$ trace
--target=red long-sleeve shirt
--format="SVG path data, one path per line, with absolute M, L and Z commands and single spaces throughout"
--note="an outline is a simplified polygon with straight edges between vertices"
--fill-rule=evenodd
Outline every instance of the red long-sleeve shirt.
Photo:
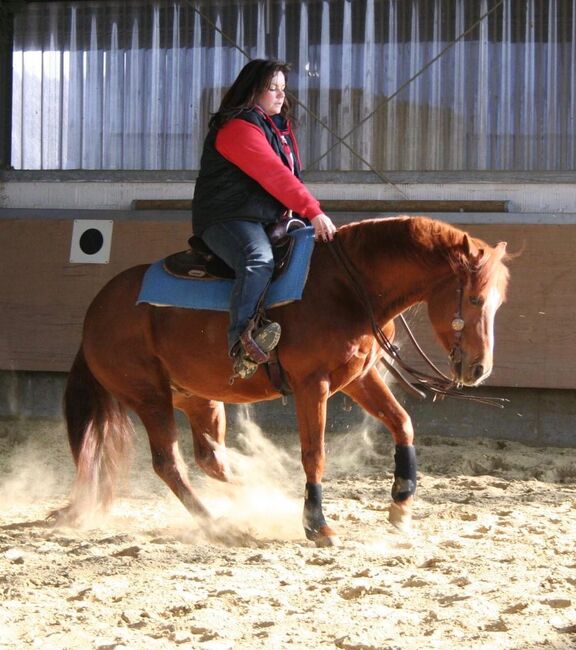
M 218 131 L 215 142 L 215 148 L 223 156 L 260 184 L 264 189 L 287 208 L 311 220 L 323 213 L 318 201 L 282 161 L 269 144 L 263 131 L 253 124 L 241 119 L 232 119 Z

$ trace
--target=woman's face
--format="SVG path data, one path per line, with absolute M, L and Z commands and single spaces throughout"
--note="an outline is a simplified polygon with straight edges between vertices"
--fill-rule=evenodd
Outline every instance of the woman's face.
M 278 71 L 271 79 L 267 89 L 262 92 L 256 99 L 256 103 L 264 110 L 267 115 L 272 116 L 280 113 L 285 99 L 285 87 L 286 85 L 284 72 Z

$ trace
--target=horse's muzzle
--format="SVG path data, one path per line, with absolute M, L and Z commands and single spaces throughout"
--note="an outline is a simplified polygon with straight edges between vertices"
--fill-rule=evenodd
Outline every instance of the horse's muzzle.
M 455 383 L 465 386 L 477 386 L 487 379 L 492 370 L 492 363 L 488 360 L 482 360 L 467 364 L 465 358 L 457 362 L 452 362 L 452 378 Z

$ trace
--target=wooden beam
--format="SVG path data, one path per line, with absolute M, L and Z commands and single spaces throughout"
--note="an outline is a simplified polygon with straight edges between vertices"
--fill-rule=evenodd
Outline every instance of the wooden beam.
M 508 212 L 509 201 L 483 200 L 349 200 L 335 200 L 328 199 L 320 201 L 325 212 L 391 212 L 403 214 L 408 213 L 453 212 Z M 192 199 L 134 199 L 132 203 L 132 210 L 192 210 Z
M 320 201 L 325 212 L 381 212 L 410 213 L 449 212 L 508 212 L 508 201 L 474 200 L 329 200 Z
M 131 206 L 133 210 L 192 210 L 192 199 L 133 199 Z

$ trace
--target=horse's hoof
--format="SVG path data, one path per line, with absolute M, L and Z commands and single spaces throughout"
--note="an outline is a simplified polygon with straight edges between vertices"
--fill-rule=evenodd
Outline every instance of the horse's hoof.
M 403 508 L 395 503 L 391 503 L 389 510 L 389 515 L 388 520 L 398 531 L 408 535 L 413 532 L 412 519 L 412 515 L 410 511 Z
M 59 527 L 74 527 L 78 526 L 79 516 L 77 511 L 72 504 L 49 512 L 45 519 L 46 523 L 56 528 Z
M 315 542 L 316 547 L 320 548 L 337 547 L 341 546 L 341 541 L 337 535 L 331 535 L 331 536 L 319 538 Z
M 337 547 L 341 545 L 340 539 L 334 531 L 327 525 L 326 526 L 322 526 L 317 530 L 306 529 L 306 537 L 315 544 L 319 548 Z

